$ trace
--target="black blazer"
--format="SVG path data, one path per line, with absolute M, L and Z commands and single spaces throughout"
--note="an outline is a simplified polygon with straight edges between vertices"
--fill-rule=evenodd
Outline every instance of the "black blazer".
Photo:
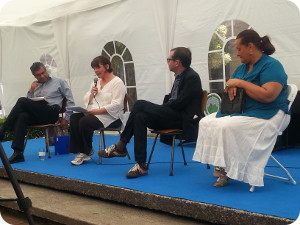
M 183 139 L 193 141 L 197 141 L 198 132 L 198 128 L 199 122 L 203 115 L 201 115 L 202 88 L 201 81 L 199 75 L 190 67 L 183 71 L 181 80 L 178 88 L 178 92 L 177 99 L 169 102 L 168 103 L 169 95 L 165 96 L 163 105 L 171 108 L 181 113 L 182 118 Z

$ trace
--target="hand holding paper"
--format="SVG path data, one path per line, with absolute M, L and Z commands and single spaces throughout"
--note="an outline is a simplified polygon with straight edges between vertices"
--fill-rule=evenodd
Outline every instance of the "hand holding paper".
M 87 112 L 87 109 L 83 108 L 79 106 L 70 106 L 72 107 L 67 107 L 66 109 L 71 111 L 80 112 Z

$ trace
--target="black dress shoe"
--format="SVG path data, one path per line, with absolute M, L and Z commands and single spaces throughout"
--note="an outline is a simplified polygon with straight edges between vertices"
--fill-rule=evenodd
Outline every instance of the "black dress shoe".
M 14 152 L 10 158 L 9 159 L 9 163 L 12 164 L 20 162 L 24 162 L 25 160 L 24 161 L 24 156 L 22 152 Z

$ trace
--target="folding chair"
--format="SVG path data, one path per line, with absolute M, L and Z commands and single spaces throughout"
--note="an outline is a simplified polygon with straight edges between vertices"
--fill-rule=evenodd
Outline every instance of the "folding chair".
M 292 184 L 296 184 L 296 182 L 291 175 L 287 169 L 271 154 L 270 157 L 285 173 L 287 177 L 283 177 L 265 173 L 264 175 L 280 179 L 284 180 L 291 181 Z M 293 103 L 296 97 L 298 89 L 296 85 L 294 84 L 288 84 L 287 90 L 288 94 L 288 98 L 289 104 L 288 109 L 290 110 Z M 290 116 L 286 115 L 285 116 L 279 128 L 279 132 L 278 135 L 282 135 L 282 133 L 286 128 L 287 127 L 283 127 L 285 118 L 286 120 Z M 253 192 L 255 188 L 255 187 L 256 186 L 251 186 L 250 190 L 248 191 Z
M 120 119 L 116 120 L 120 122 L 120 126 L 115 128 L 109 126 L 105 128 L 100 128 L 99 131 L 99 151 L 105 149 L 106 147 L 105 140 L 105 136 L 104 132 L 107 131 L 114 131 L 119 133 L 119 135 L 121 135 L 122 127 L 122 121 Z M 128 99 L 128 95 L 126 94 L 124 98 L 123 107 L 123 112 L 125 113 L 127 110 Z M 97 164 L 102 164 L 102 157 L 99 156 L 99 163 Z M 130 161 L 130 156 L 128 152 L 127 151 L 127 156 Z
M 52 124 L 47 124 L 33 125 L 28 127 L 31 128 L 39 128 L 43 129 L 43 133 L 45 134 L 45 138 L 46 152 L 48 154 L 48 158 L 52 158 L 51 157 L 49 146 L 51 145 L 50 142 L 50 137 L 49 132 L 51 128 L 54 128 L 60 126 L 60 121 L 63 117 L 63 112 L 64 114 L 66 110 L 66 106 L 67 100 L 65 97 L 63 100 L 62 106 L 59 112 L 61 115 L 59 119 L 56 123 Z M 27 133 L 24 145 L 24 150 L 25 148 L 27 143 L 27 139 L 28 133 Z
M 187 164 L 183 147 L 182 136 L 183 130 L 179 129 L 161 129 L 159 130 L 151 130 L 151 134 L 152 133 L 156 134 L 155 138 L 151 151 L 148 161 L 147 165 L 148 169 L 151 161 L 152 156 L 154 151 L 158 136 L 161 135 L 165 135 L 174 137 L 172 139 L 171 161 L 170 162 L 170 171 L 169 175 L 172 176 L 173 176 L 173 170 L 174 158 L 175 140 L 177 136 L 180 142 L 179 145 L 181 148 L 181 150 L 184 162 L 184 165 L 188 165 Z M 204 111 L 207 99 L 207 91 L 205 90 L 203 90 L 202 98 L 201 103 L 201 115 Z

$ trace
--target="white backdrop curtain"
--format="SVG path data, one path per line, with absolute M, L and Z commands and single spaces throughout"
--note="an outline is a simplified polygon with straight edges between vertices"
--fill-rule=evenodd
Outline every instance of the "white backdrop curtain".
M 300 89 L 300 14 L 298 8 L 291 2 L 287 0 L 273 0 L 263 1 L 264 7 L 261 7 L 261 0 L 228 0 L 224 1 L 214 0 L 191 0 L 187 1 L 179 0 L 104 0 L 100 1 L 92 0 L 65 0 L 60 4 L 48 9 L 44 8 L 34 14 L 27 15 L 23 14 L 18 19 L 2 20 L 7 14 L 0 12 L 1 52 L 0 67 L 0 76 L 4 91 L 1 102 L 7 114 L 15 103 L 18 97 L 25 96 L 33 79 L 29 68 L 32 62 L 40 60 L 41 55 L 47 53 L 52 56 L 57 65 L 57 75 L 68 80 L 74 93 L 76 104 L 81 105 L 83 96 L 93 79 L 94 73 L 90 65 L 91 60 L 96 56 L 100 55 L 104 46 L 110 41 L 118 41 L 122 43 L 128 48 L 132 55 L 135 71 L 135 79 L 138 99 L 145 99 L 157 103 L 161 103 L 164 95 L 170 91 L 173 79 L 166 62 L 167 57 L 171 48 L 181 46 L 189 47 L 193 54 L 192 66 L 200 75 L 204 89 L 209 90 L 208 57 L 209 44 L 215 29 L 223 22 L 229 20 L 242 20 L 258 31 L 261 36 L 269 35 L 276 48 L 275 58 L 281 61 L 289 77 L 289 83 L 295 83 Z M 12 0 L 24 4 L 29 4 L 35 1 Z M 53 0 L 54 4 L 58 0 Z

